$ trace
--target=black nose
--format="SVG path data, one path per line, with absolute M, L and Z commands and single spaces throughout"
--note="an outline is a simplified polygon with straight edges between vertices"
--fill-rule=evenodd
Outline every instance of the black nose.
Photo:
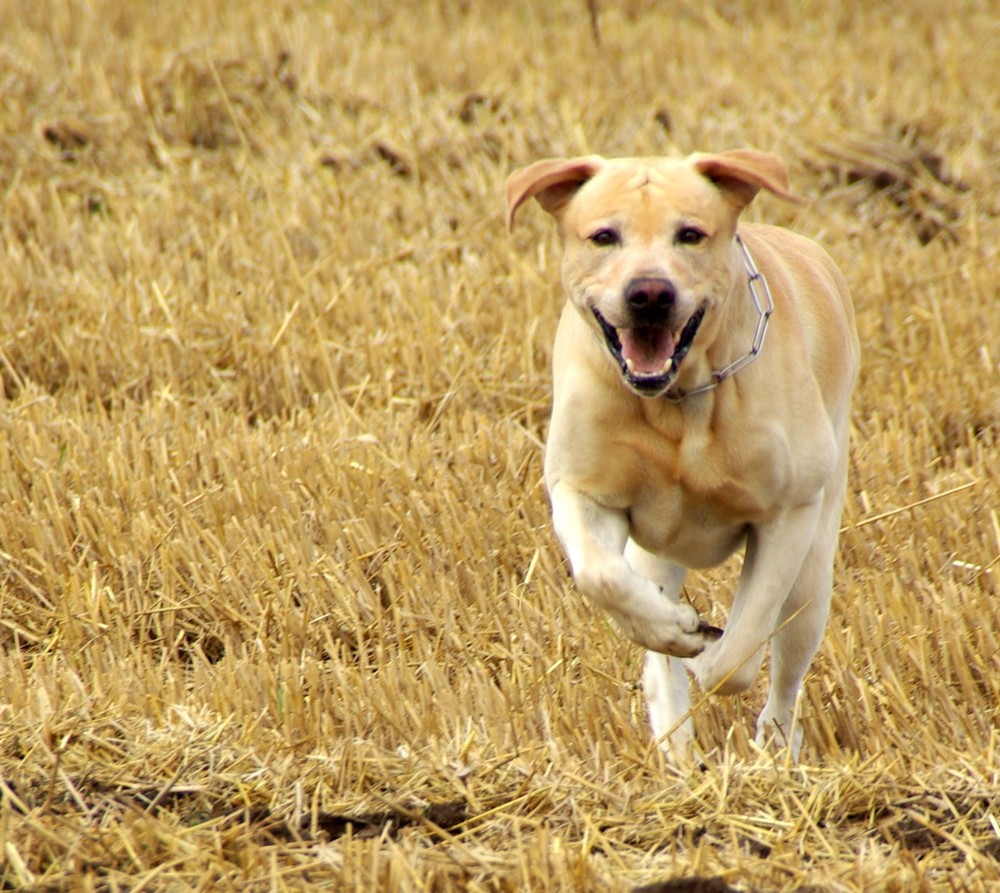
M 657 278 L 639 278 L 631 281 L 625 290 L 625 300 L 633 309 L 650 311 L 655 310 L 665 310 L 673 304 L 676 294 L 672 283 L 668 280 Z

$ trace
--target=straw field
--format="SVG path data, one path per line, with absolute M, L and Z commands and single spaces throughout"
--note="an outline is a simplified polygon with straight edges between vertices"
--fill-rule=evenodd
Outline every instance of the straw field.
M 1000 109 L 1000 15 L 988 0 L 826 4 L 820 0 L 409 2 L 350 0 L 6 0 L 0 6 L 0 871 L 3 889 L 104 890 L 838 891 L 989 890 L 1000 884 Z M 529 206 L 512 237 L 502 227 L 502 184 L 512 167 L 552 154 L 684 154 L 749 145 L 784 156 L 803 208 L 762 196 L 747 213 L 818 238 L 841 265 L 855 294 L 864 358 L 832 618 L 801 700 L 806 740 L 799 765 L 758 752 L 748 738 L 764 689 L 696 704 L 703 767 L 674 772 L 649 739 L 638 683 L 642 655 L 576 593 L 551 530 L 540 465 L 549 409 L 551 342 L 560 305 L 557 238 L 544 214 Z M 738 562 L 690 578 L 686 594 L 709 621 L 724 626 Z

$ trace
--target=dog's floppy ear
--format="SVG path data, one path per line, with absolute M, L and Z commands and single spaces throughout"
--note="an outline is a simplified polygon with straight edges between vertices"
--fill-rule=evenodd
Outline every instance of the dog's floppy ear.
M 600 156 L 586 156 L 570 159 L 554 158 L 542 160 L 514 171 L 508 178 L 505 191 L 507 204 L 506 221 L 508 229 L 512 230 L 517 209 L 528 199 L 534 196 L 547 212 L 557 215 L 581 185 L 594 176 L 604 163 Z
M 803 200 L 790 191 L 787 168 L 782 160 L 774 155 L 751 149 L 738 149 L 716 154 L 697 155 L 694 162 L 695 169 L 711 180 L 730 196 L 740 210 L 749 204 L 760 189 L 765 189 L 784 199 L 800 205 Z

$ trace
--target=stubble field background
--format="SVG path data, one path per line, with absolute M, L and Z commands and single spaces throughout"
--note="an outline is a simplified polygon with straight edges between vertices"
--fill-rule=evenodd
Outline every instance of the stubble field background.
M 1000 881 L 1000 291 L 1000 19 L 992 2 L 509 2 L 479 2 L 7 0 L 0 12 L 0 885 L 29 890 L 624 890 L 660 882 L 663 890 L 993 890 Z M 549 407 L 550 345 L 560 305 L 556 237 L 545 215 L 528 209 L 512 237 L 502 227 L 501 186 L 512 167 L 550 154 L 680 154 L 748 145 L 785 157 L 804 208 L 762 197 L 748 213 L 818 238 L 842 266 L 855 296 L 864 355 L 833 615 L 802 700 L 807 741 L 798 767 L 757 752 L 747 738 L 763 692 L 699 703 L 694 714 L 705 766 L 684 774 L 666 767 L 649 736 L 637 683 L 642 655 L 576 594 L 550 530 L 540 463 Z M 690 579 L 686 594 L 708 619 L 723 626 L 737 563 Z

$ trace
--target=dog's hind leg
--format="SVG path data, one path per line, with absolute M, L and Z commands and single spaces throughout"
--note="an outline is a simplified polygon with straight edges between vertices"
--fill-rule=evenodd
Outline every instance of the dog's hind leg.
M 676 763 L 690 761 L 693 736 L 693 724 L 689 714 L 690 704 L 690 683 L 682 659 L 674 658 L 652 651 L 646 651 L 643 678 L 643 691 L 647 707 L 649 723 L 654 737 L 669 760 Z
M 693 725 L 689 714 L 690 702 L 690 681 L 683 661 L 654 651 L 646 651 L 643 675 L 643 691 L 647 707 L 649 723 L 654 737 L 668 758 L 675 762 L 685 762 L 690 759 Z M 635 571 L 658 585 L 666 598 L 677 603 L 686 569 L 641 548 L 630 539 L 626 546 L 625 557 Z

